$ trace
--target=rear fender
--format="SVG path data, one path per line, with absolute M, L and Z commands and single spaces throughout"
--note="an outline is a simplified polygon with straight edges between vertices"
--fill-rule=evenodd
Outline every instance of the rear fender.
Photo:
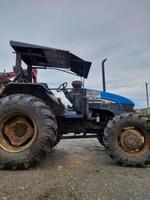
M 7 96 L 12 94 L 16 94 L 20 93 L 29 94 L 38 98 L 42 100 L 49 106 L 56 116 L 58 116 L 63 115 L 65 110 L 65 106 L 61 103 L 60 99 L 56 98 L 49 88 L 48 88 L 46 84 L 40 84 L 22 83 L 8 83 L 5 87 L 1 95 L 2 96 Z

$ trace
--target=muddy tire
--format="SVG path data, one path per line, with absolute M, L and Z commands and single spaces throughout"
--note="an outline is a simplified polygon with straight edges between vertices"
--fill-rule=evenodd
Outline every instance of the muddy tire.
M 46 155 L 51 149 L 53 147 L 56 140 L 57 130 L 57 126 L 54 115 L 48 106 L 43 102 L 39 99 L 29 95 L 21 94 L 14 94 L 0 99 L 0 169 L 26 169 L 36 164 L 46 156 Z
M 60 142 L 61 138 L 59 137 L 57 137 L 56 141 L 54 143 L 53 147 L 54 147 Z
M 126 166 L 132 166 L 145 167 L 147 163 L 148 165 L 150 162 L 150 120 L 135 113 L 133 114 L 125 114 L 118 116 L 114 117 L 112 121 L 109 121 L 109 122 L 104 132 L 104 139 L 105 147 L 107 151 L 111 158 L 115 160 L 115 162 L 121 165 Z

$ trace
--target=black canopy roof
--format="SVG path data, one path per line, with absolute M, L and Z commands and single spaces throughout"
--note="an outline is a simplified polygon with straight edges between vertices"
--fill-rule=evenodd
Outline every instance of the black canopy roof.
M 15 51 L 17 53 L 21 55 L 21 58 L 24 62 L 26 64 L 29 66 L 37 66 L 51 68 L 59 68 L 66 69 L 70 70 L 79 76 L 86 78 L 88 77 L 88 74 L 91 66 L 91 62 L 86 61 L 69 52 L 69 51 L 52 48 L 35 45 L 24 43 L 14 41 L 10 41 L 10 44 Z

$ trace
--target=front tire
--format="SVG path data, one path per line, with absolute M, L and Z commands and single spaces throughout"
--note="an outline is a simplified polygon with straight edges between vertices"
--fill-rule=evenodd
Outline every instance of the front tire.
M 53 147 L 56 140 L 57 132 L 57 126 L 54 115 L 48 106 L 43 102 L 41 100 L 30 95 L 20 94 L 14 94 L 0 99 L 0 169 L 26 169 L 32 166 L 42 160 L 49 151 Z
M 109 122 L 104 132 L 104 141 L 106 149 L 111 158 L 115 160 L 118 164 L 125 166 L 136 166 L 145 167 L 147 163 L 148 165 L 150 162 L 150 131 L 149 133 L 150 127 L 150 121 L 145 117 L 143 117 L 135 113 L 133 114 L 125 114 L 118 116 L 114 117 L 112 121 Z
M 104 134 L 103 133 L 97 137 L 98 140 L 101 145 L 101 146 L 105 147 L 104 140 L 103 142 L 104 138 Z

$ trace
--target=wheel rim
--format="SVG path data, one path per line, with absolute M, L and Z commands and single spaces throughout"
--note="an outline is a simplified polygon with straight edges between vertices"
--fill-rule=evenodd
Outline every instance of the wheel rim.
M 37 129 L 34 121 L 32 118 L 25 114 L 20 112 L 12 112 L 7 114 L 1 118 L 0 123 L 0 131 L 1 129 L 0 136 L 0 145 L 5 151 L 10 152 L 19 152 L 24 150 L 30 147 L 35 139 L 37 134 Z
M 121 130 L 119 135 L 118 138 L 118 142 L 119 146 L 123 152 L 131 156 L 136 155 L 134 156 L 139 156 L 145 152 L 149 147 L 150 140 L 147 133 L 141 130 L 136 128 L 137 127 L 128 127 Z

